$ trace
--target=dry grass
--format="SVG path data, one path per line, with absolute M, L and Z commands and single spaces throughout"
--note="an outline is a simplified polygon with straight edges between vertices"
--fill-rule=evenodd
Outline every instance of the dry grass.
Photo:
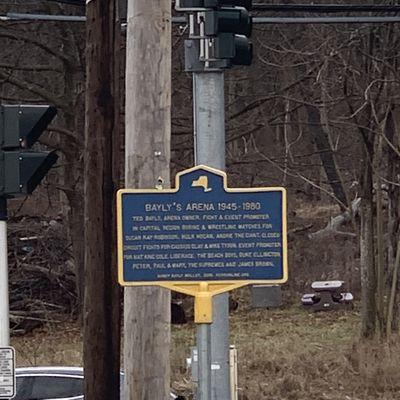
M 343 367 L 344 360 L 341 351 L 345 352 L 346 345 L 356 333 L 356 324 L 350 313 L 345 316 L 338 314 L 311 314 L 299 310 L 294 314 L 292 309 L 279 312 L 259 311 L 257 317 L 253 321 L 249 318 L 246 329 L 239 329 L 234 337 L 238 345 L 241 359 L 245 353 L 246 357 L 241 364 L 241 384 L 243 391 L 249 399 L 286 399 L 291 400 L 307 398 L 336 399 L 343 398 L 337 374 Z M 246 332 L 254 332 L 252 341 L 246 341 Z
M 82 339 L 80 329 L 76 324 L 68 323 L 58 325 L 54 324 L 49 324 L 26 335 L 11 338 L 11 345 L 15 347 L 16 351 L 17 366 L 41 366 L 59 365 L 80 366 L 82 363 Z
M 313 314 L 296 307 L 278 311 L 259 311 L 242 309 L 231 317 L 231 343 L 237 345 L 239 356 L 239 385 L 241 394 L 250 400 L 264 399 L 269 400 L 390 400 L 400 399 L 400 341 L 396 338 L 389 344 L 374 342 L 363 343 L 358 341 L 359 317 L 356 312 L 334 312 Z M 193 343 L 193 329 L 187 330 L 175 330 L 175 350 L 173 354 L 174 376 L 175 388 L 184 389 L 189 376 L 184 371 L 185 342 L 189 341 Z
M 395 336 L 390 343 L 358 342 L 359 317 L 357 312 L 330 312 L 313 314 L 296 307 L 280 310 L 250 310 L 242 303 L 238 310 L 231 317 L 231 343 L 237 346 L 239 358 L 239 385 L 241 393 L 251 400 L 386 400 L 400 399 L 400 340 Z M 81 365 L 82 343 L 80 330 L 75 324 L 66 324 L 62 326 L 48 326 L 29 335 L 13 338 L 12 343 L 17 349 L 17 365 Z M 189 355 L 189 347 L 194 344 L 195 325 L 189 324 L 184 326 L 173 327 L 172 364 L 172 385 L 175 391 L 185 394 L 191 393 L 190 375 L 186 370 L 185 358 Z

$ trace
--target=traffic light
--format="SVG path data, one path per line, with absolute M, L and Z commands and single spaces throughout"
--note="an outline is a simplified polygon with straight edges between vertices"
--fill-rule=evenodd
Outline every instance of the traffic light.
M 31 194 L 54 164 L 58 157 L 55 152 L 37 151 L 30 149 L 37 141 L 48 125 L 56 115 L 56 108 L 46 105 L 4 105 L 0 107 L 0 197 L 4 197 L 11 198 Z
M 251 36 L 252 26 L 252 19 L 246 9 L 242 7 L 237 7 L 233 8 L 222 8 L 218 10 L 208 11 L 205 12 L 205 36 L 216 36 L 220 33 L 233 33 L 247 36 Z
M 246 37 L 241 35 L 234 35 L 227 33 L 221 33 L 218 37 L 214 39 L 214 57 L 220 59 L 230 59 L 230 66 L 237 65 L 243 65 L 247 66 L 251 65 L 253 56 L 252 45 Z
M 235 65 L 251 65 L 253 54 L 252 44 L 249 40 L 252 30 L 252 18 L 249 13 L 252 7 L 252 0 L 175 0 L 175 7 L 177 11 L 189 12 L 191 15 L 189 19 L 189 33 L 188 49 L 185 53 L 186 66 L 187 70 L 193 71 L 197 70 L 230 68 Z M 198 62 L 195 55 L 197 48 L 199 53 Z M 193 44 L 193 40 L 198 41 L 199 45 Z
M 217 3 L 216 8 L 211 10 L 204 11 L 204 35 L 211 37 L 211 46 L 213 50 L 213 57 L 216 59 L 229 59 L 232 65 L 251 65 L 253 53 L 252 50 L 252 45 L 248 38 L 251 36 L 252 28 L 252 18 L 249 14 L 252 5 L 252 1 L 216 0 L 203 0 L 206 2 Z

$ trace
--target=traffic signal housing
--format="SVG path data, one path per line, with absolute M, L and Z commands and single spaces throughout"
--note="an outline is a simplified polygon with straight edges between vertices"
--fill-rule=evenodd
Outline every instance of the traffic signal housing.
M 226 6 L 243 7 L 247 9 L 247 10 L 251 10 L 252 6 L 252 0 L 176 0 L 177 10 L 188 10 L 211 9 L 216 9 L 222 6 Z
M 228 33 L 224 33 L 219 35 L 214 40 L 214 57 L 220 59 L 229 59 L 230 63 L 230 66 L 239 65 L 247 66 L 251 65 L 253 57 L 253 49 L 252 44 L 245 36 L 241 35 L 233 35 Z
M 215 69 L 227 68 L 237 65 L 250 65 L 253 57 L 253 48 L 249 38 L 252 32 L 252 18 L 249 13 L 252 8 L 252 0 L 175 0 L 175 7 L 177 11 L 182 11 L 196 14 L 197 18 L 193 18 L 189 19 L 190 29 L 190 39 L 200 40 L 200 44 L 198 47 L 200 55 L 199 60 L 199 64 L 196 65 L 196 60 L 193 56 L 193 50 L 189 50 L 185 53 L 187 61 L 187 70 L 194 71 L 195 68 L 201 69 L 201 63 L 205 63 L 205 69 Z M 193 43 L 189 41 L 188 48 L 194 49 Z
M 211 10 L 204 11 L 204 35 L 211 38 L 214 59 L 229 59 L 231 65 L 250 65 L 253 57 L 253 49 L 249 38 L 252 32 L 252 18 L 249 13 L 252 5 L 252 1 L 216 0 L 203 0 L 206 2 L 217 3 L 216 8 Z
M 205 36 L 216 36 L 221 33 L 231 33 L 238 34 L 250 37 L 252 30 L 252 19 L 247 10 L 242 7 L 237 7 L 233 8 L 222 8 L 218 10 L 208 11 L 205 12 Z
M 56 109 L 48 105 L 2 105 L 0 108 L 0 197 L 11 198 L 31 194 L 56 162 L 58 157 L 55 152 L 39 151 L 32 150 L 31 148 L 38 140 L 41 135 L 56 115 Z

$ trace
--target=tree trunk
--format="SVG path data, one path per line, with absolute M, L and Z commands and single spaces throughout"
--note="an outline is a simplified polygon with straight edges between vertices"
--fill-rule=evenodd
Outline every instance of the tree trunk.
M 83 229 L 84 225 L 83 189 L 83 177 L 84 173 L 83 156 L 84 138 L 80 138 L 84 130 L 84 122 L 80 122 L 77 117 L 68 113 L 64 118 L 66 127 L 71 131 L 76 132 L 77 144 L 73 146 L 69 143 L 69 137 L 62 137 L 60 145 L 63 150 L 63 161 L 60 163 L 62 180 L 61 184 L 64 190 L 67 201 L 65 205 L 67 210 L 68 233 L 74 262 L 74 268 L 77 299 L 76 306 L 80 315 L 82 311 L 84 292 L 84 233 Z M 80 115 L 80 119 L 84 121 L 84 103 L 77 100 L 74 104 L 74 111 Z M 74 96 L 73 86 L 70 81 L 74 78 L 66 79 L 67 82 L 66 87 L 70 96 Z M 72 71 L 66 71 L 66 74 L 72 75 Z
M 126 188 L 155 188 L 160 176 L 165 184 L 169 186 L 171 114 L 171 0 L 129 0 L 128 7 L 126 85 Z M 170 293 L 167 289 L 145 286 L 125 289 L 124 314 L 124 355 L 125 381 L 125 400 L 159 400 L 169 398 L 170 382 L 169 350 L 170 344 Z
M 84 290 L 84 259 L 85 255 L 84 234 L 83 230 L 84 224 L 84 208 L 82 205 L 84 199 L 81 191 L 79 190 L 75 193 L 69 193 L 67 197 L 69 206 L 68 217 L 69 234 L 71 242 L 73 256 L 75 269 L 75 277 L 77 296 L 77 306 L 80 315 L 83 306 Z
M 396 184 L 389 183 L 387 197 L 388 197 L 387 212 L 388 225 L 387 229 L 388 233 L 388 274 L 392 281 L 392 286 L 388 308 L 387 329 L 388 336 L 394 330 L 398 330 L 399 308 L 397 299 L 398 297 L 398 275 L 400 251 L 400 242 L 399 238 L 400 232 L 400 189 Z M 389 141 L 398 149 L 400 148 L 400 128 L 398 125 L 400 114 L 398 108 L 394 108 L 390 114 L 389 113 L 386 134 Z M 386 174 L 387 178 L 387 182 L 395 182 L 400 174 L 400 170 L 399 155 L 393 149 L 388 146 L 387 151 L 387 169 Z
M 334 194 L 339 203 L 341 209 L 344 210 L 349 206 L 345 191 L 343 185 L 329 140 L 329 138 L 321 123 L 321 119 L 320 112 L 317 107 L 310 105 L 306 105 L 309 127 L 312 133 L 314 141 L 318 151 L 326 176 Z
M 120 374 L 120 289 L 117 282 L 116 256 L 115 201 L 115 187 L 113 166 L 117 163 L 113 159 L 119 150 L 118 113 L 119 81 L 117 76 L 118 66 L 114 57 L 114 49 L 118 49 L 120 30 L 120 25 L 116 15 L 116 0 L 91 0 L 86 3 L 87 31 L 87 47 L 86 51 L 87 73 L 86 96 L 85 153 L 85 283 L 84 310 L 84 345 L 85 397 L 89 400 L 119 400 Z
M 373 200 L 372 195 L 373 191 L 372 170 L 372 166 L 366 154 L 365 167 L 362 188 L 363 193 L 360 212 L 361 218 L 360 247 L 361 279 L 361 317 L 362 321 L 361 328 L 361 333 L 362 337 L 369 338 L 375 336 L 376 316 L 376 283 L 374 255 L 374 240 L 373 217 Z
M 374 172 L 376 207 L 376 253 L 376 266 L 377 288 L 376 298 L 377 306 L 377 320 L 380 337 L 383 337 L 385 332 L 385 321 L 386 317 L 384 300 L 386 294 L 385 285 L 386 279 L 385 256 L 385 250 L 386 248 L 383 227 L 384 222 L 383 219 L 382 182 L 381 176 L 382 172 L 380 165 L 382 162 L 382 154 L 383 140 L 381 135 L 377 140 L 375 157 L 374 158 Z M 385 126 L 384 126 L 381 133 L 383 136 L 385 133 Z

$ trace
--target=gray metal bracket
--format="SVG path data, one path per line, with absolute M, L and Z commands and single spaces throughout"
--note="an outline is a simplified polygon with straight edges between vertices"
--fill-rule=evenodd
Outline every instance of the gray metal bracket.
M 200 52 L 198 40 L 187 39 L 185 42 L 185 72 L 212 72 L 219 71 L 230 68 L 230 61 L 225 59 L 214 61 L 208 61 L 209 66 L 205 67 L 205 62 L 200 60 L 199 57 Z

